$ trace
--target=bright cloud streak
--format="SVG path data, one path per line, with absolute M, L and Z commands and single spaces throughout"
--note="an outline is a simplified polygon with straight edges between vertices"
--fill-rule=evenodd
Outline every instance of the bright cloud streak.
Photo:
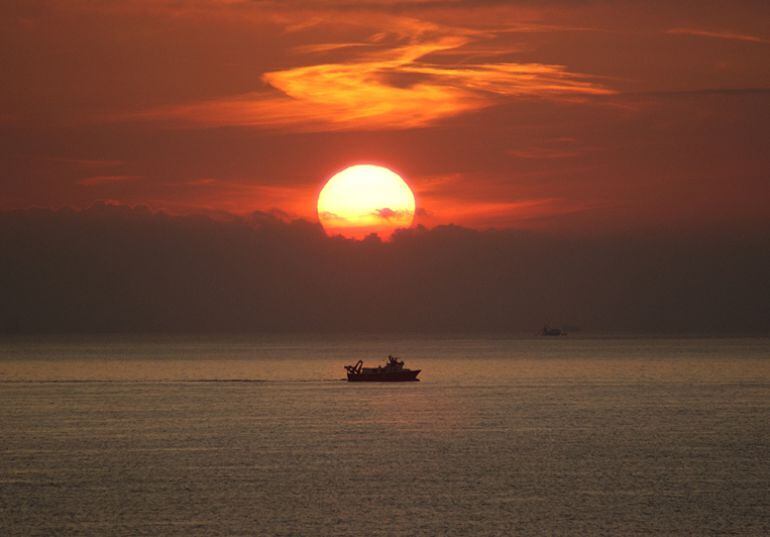
M 757 43 L 769 43 L 769 41 L 753 35 L 731 32 L 707 30 L 694 28 L 673 28 L 666 31 L 666 33 L 673 35 L 681 35 L 711 38 L 738 41 Z
M 461 53 L 464 46 L 482 39 L 487 34 L 466 30 L 442 27 L 409 19 L 400 19 L 400 45 L 365 53 L 346 62 L 318 64 L 268 72 L 261 77 L 274 90 L 269 92 L 252 92 L 227 98 L 161 108 L 139 113 L 141 119 L 179 121 L 206 126 L 231 125 L 280 128 L 305 131 L 375 129 L 394 129 L 424 127 L 442 119 L 493 105 L 505 99 L 525 97 L 555 99 L 585 95 L 605 95 L 615 93 L 584 75 L 569 72 L 564 66 L 538 63 L 518 63 L 442 64 L 431 62 L 428 56 L 449 51 Z M 411 84 L 393 84 L 392 80 L 399 77 L 417 77 Z M 303 49 L 314 52 L 335 49 L 325 43 L 318 48 L 310 46 Z M 371 40 L 380 42 L 382 34 L 376 34 Z

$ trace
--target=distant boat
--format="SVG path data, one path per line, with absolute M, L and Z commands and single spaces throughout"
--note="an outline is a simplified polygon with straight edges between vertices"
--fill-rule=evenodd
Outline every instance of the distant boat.
M 542 330 L 540 334 L 542 336 L 559 336 L 566 335 L 568 334 L 559 328 L 552 328 L 547 325 L 545 325 Z
M 349 365 L 345 366 L 348 381 L 353 382 L 361 381 L 376 382 L 388 382 L 419 381 L 417 377 L 421 370 L 411 370 L 404 367 L 404 362 L 393 356 L 388 355 L 388 361 L 385 366 L 371 367 L 363 367 L 363 361 L 359 360 L 355 365 Z

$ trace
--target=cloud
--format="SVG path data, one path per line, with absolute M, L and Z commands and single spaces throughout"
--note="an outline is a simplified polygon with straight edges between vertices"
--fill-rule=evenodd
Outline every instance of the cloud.
M 107 159 L 83 159 L 59 157 L 51 157 L 46 160 L 54 162 L 58 162 L 70 165 L 77 168 L 89 170 L 93 170 L 105 168 L 111 168 L 121 166 L 125 163 L 121 160 Z
M 228 179 L 209 177 L 182 180 L 168 183 L 157 198 L 143 197 L 152 205 L 180 213 L 207 211 L 231 213 L 238 215 L 248 214 L 256 208 L 268 212 L 279 209 L 295 216 L 308 214 L 310 208 L 315 207 L 314 192 L 313 188 L 303 184 L 297 185 L 265 185 L 249 179 Z
M 95 186 L 115 183 L 119 183 L 141 179 L 141 176 L 131 175 L 100 175 L 86 178 L 79 180 L 78 184 L 85 186 Z
M 396 211 L 392 209 L 386 207 L 386 208 L 377 209 L 374 213 L 376 216 L 385 220 L 390 220 L 399 218 L 405 215 L 405 211 Z
M 174 216 L 145 208 L 99 204 L 83 211 L 38 209 L 0 212 L 0 237 L 5 261 L 0 264 L 0 332 L 7 329 L 31 332 L 118 332 L 431 331 L 530 332 L 546 321 L 581 325 L 586 330 L 717 332 L 767 330 L 767 297 L 770 292 L 770 246 L 767 235 L 715 235 L 702 240 L 675 236 L 569 237 L 510 231 L 477 231 L 452 225 L 397 231 L 390 242 L 358 241 L 326 237 L 318 225 L 265 212 L 222 220 L 200 216 Z
M 295 53 L 303 54 L 324 53 L 354 47 L 368 47 L 373 45 L 370 43 L 362 43 L 352 42 L 350 43 L 324 43 L 305 45 L 297 46 L 292 49 Z
M 192 186 L 205 187 L 217 185 L 220 182 L 213 178 L 207 177 L 205 178 L 192 179 L 186 182 L 187 185 Z
M 547 187 L 533 191 L 519 188 L 509 179 L 494 179 L 484 175 L 454 173 L 424 177 L 415 185 L 415 192 L 425 212 L 417 214 L 418 222 L 428 225 L 436 225 L 449 222 L 480 228 L 495 227 L 521 229 L 542 229 L 555 226 L 563 228 L 575 226 L 578 220 L 589 221 L 592 212 L 600 214 L 607 209 L 607 204 L 598 196 L 591 200 L 574 196 L 569 197 L 559 189 Z M 527 173 L 517 172 L 515 182 L 521 185 Z M 529 172 L 534 178 L 547 177 L 538 172 Z
M 680 35 L 728 40 L 756 43 L 770 43 L 770 40 L 748 34 L 725 31 L 719 31 L 703 29 L 682 27 L 684 28 L 673 28 L 666 31 L 667 34 L 674 35 Z
M 550 148 L 540 147 L 532 147 L 524 149 L 510 150 L 509 149 L 508 154 L 515 158 L 528 159 L 534 159 L 538 160 L 543 159 L 556 159 L 573 158 L 581 155 L 586 151 L 582 150 L 570 150 Z
M 479 227 L 511 227 L 519 229 L 536 228 L 543 223 L 552 223 L 562 216 L 594 210 L 603 207 L 599 204 L 575 201 L 557 197 L 522 199 L 506 201 L 482 201 L 466 200 L 461 202 L 450 200 L 441 200 L 431 212 L 431 219 L 437 222 L 472 222 Z
M 319 218 L 324 221 L 327 221 L 333 223 L 338 223 L 338 225 L 344 225 L 348 223 L 348 219 L 344 217 L 333 212 L 327 211 L 320 211 L 319 214 Z
M 305 131 L 320 131 L 417 128 L 431 125 L 443 119 L 491 106 L 506 100 L 521 98 L 538 98 L 555 100 L 614 94 L 612 90 L 588 76 L 570 71 L 564 66 L 555 64 L 502 62 L 497 63 L 439 62 L 438 55 L 449 52 L 462 56 L 464 47 L 495 35 L 493 31 L 479 31 L 444 26 L 424 21 L 400 17 L 392 19 L 394 26 L 386 39 L 381 32 L 369 35 L 369 41 L 377 46 L 347 53 L 353 55 L 344 61 L 306 65 L 263 73 L 262 79 L 270 89 L 186 104 L 160 107 L 118 119 L 164 120 L 191 125 L 210 126 L 235 125 Z M 305 45 L 300 51 L 309 52 L 349 49 L 351 43 Z M 469 59 L 477 52 L 467 52 Z
M 619 95 L 620 98 L 637 97 L 685 98 L 692 97 L 715 96 L 722 96 L 729 97 L 734 96 L 739 97 L 751 95 L 758 95 L 764 97 L 770 96 L 770 87 L 730 87 L 726 88 L 701 88 L 689 90 L 667 90 L 655 91 L 633 92 L 625 92 Z

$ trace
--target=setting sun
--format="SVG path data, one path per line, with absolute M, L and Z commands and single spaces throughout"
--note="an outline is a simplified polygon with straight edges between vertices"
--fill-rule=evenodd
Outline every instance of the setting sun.
M 348 168 L 334 175 L 325 185 L 319 194 L 317 207 L 319 220 L 329 235 L 341 235 L 351 238 L 361 238 L 374 232 L 383 238 L 390 236 L 395 229 L 409 227 L 413 221 L 415 209 L 415 199 L 411 189 L 399 175 L 384 167 L 372 165 L 357 165 Z

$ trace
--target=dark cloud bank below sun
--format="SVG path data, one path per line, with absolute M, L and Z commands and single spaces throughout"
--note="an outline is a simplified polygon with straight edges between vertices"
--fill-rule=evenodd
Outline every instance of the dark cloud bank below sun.
M 130 332 L 310 332 L 314 331 L 477 332 L 527 332 L 545 323 L 579 325 L 588 331 L 699 333 L 767 333 L 770 287 L 770 238 L 765 232 L 754 236 L 581 238 L 515 231 L 479 231 L 453 226 L 398 231 L 389 243 L 373 239 L 357 241 L 326 237 L 318 225 L 301 220 L 290 222 L 262 213 L 222 221 L 202 216 L 176 216 L 123 206 L 97 205 L 83 211 L 35 209 L 0 212 L 0 247 L 3 253 L 0 268 L 0 326 L 4 332 L 45 333 Z

